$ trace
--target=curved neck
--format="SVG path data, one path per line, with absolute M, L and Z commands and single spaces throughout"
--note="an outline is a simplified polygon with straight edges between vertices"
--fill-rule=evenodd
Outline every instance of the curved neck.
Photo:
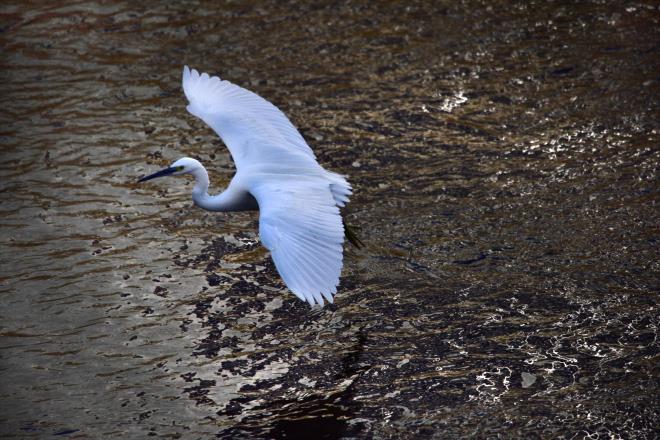
M 220 194 L 214 196 L 208 195 L 209 179 L 208 174 L 205 168 L 201 165 L 190 173 L 195 177 L 195 184 L 193 188 L 192 195 L 193 200 L 196 205 L 206 210 L 213 211 L 235 211 L 252 210 L 259 209 L 255 199 L 246 191 L 239 190 L 235 188 L 230 184 L 228 188 Z
M 195 195 L 208 195 L 207 193 L 209 185 L 209 179 L 208 174 L 205 168 L 200 165 L 199 167 L 194 169 L 191 173 L 195 179 L 195 184 L 192 192 L 193 194 L 193 198 L 195 198 Z

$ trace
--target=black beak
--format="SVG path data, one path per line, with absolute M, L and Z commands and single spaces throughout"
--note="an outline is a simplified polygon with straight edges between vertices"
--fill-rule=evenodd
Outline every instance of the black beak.
M 144 177 L 138 180 L 138 183 L 150 180 L 156 178 L 173 174 L 177 171 L 177 169 L 172 167 L 167 168 L 150 175 Z

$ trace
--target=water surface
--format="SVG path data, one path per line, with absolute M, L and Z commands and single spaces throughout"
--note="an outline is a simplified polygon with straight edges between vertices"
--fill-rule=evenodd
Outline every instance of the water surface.
M 658 174 L 659 10 L 653 2 L 588 2 L 578 6 L 554 2 L 443 2 L 333 3 L 236 2 L 174 5 L 170 2 L 106 3 L 53 1 L 4 3 L 0 11 L 2 58 L 1 128 L 0 431 L 6 438 L 142 438 L 148 435 L 176 438 L 308 438 L 311 431 L 332 438 L 654 438 L 658 422 Z M 191 181 L 181 178 L 135 185 L 136 179 L 188 154 L 208 165 L 215 190 L 224 188 L 235 170 L 221 141 L 200 121 L 186 113 L 180 78 L 183 64 L 220 75 L 271 100 L 292 118 L 325 167 L 348 175 L 356 191 L 346 214 L 369 245 L 363 252 L 348 248 L 340 291 L 333 306 L 313 310 L 286 291 L 258 237 L 256 213 L 211 214 L 191 206 Z

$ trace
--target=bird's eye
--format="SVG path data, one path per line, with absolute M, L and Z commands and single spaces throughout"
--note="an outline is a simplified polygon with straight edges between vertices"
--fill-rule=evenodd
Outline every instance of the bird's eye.
M 183 171 L 184 167 L 185 166 L 179 166 L 175 167 L 176 171 Z

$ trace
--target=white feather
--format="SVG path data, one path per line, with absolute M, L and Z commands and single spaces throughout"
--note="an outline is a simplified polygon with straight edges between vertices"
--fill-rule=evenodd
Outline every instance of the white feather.
M 325 170 L 318 164 L 312 151 L 298 131 L 278 108 L 256 94 L 226 81 L 190 70 L 186 65 L 183 72 L 183 89 L 189 101 L 188 111 L 206 122 L 222 139 L 227 146 L 236 164 L 237 172 L 223 198 L 232 199 L 230 193 L 248 192 L 257 200 L 260 212 L 260 238 L 265 247 L 269 249 L 276 267 L 287 286 L 295 295 L 311 304 L 323 304 L 323 298 L 331 302 L 338 286 L 342 265 L 342 250 L 344 231 L 339 209 L 347 203 L 352 192 L 349 184 L 343 176 Z
M 244 164 L 255 164 L 271 157 L 281 149 L 286 150 L 292 153 L 297 152 L 315 162 L 315 157 L 312 151 L 298 131 L 278 108 L 258 95 L 215 76 L 210 77 L 206 74 L 200 75 L 195 69 L 191 70 L 186 66 L 183 73 L 183 87 L 190 104 L 187 108 L 189 112 L 203 120 L 214 129 L 227 145 L 238 167 Z

